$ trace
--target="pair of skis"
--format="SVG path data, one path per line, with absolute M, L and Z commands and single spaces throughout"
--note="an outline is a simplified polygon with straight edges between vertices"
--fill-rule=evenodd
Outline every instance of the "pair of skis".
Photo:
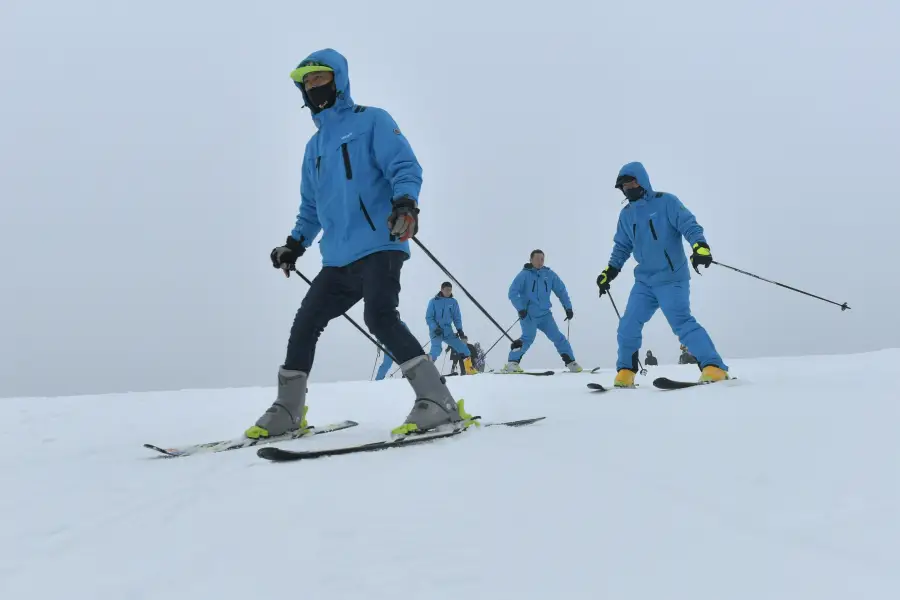
M 684 381 L 674 380 L 664 377 L 660 377 L 653 380 L 653 386 L 659 389 L 669 391 L 689 388 L 711 384 L 717 382 L 705 381 Z M 609 388 L 597 383 L 588 383 L 587 386 L 590 390 L 597 392 L 606 392 L 616 388 Z M 725 381 L 731 381 L 737 378 L 732 378 Z
M 283 462 L 376 451 L 405 446 L 415 445 L 455 436 L 468 430 L 472 427 L 492 427 L 497 426 L 518 427 L 532 424 L 547 418 L 543 417 L 501 422 L 482 423 L 474 422 L 481 417 L 475 417 L 468 423 L 468 427 L 461 426 L 448 429 L 440 429 L 410 434 L 396 438 L 361 444 L 321 450 L 297 451 L 268 446 L 277 442 L 288 441 L 341 430 L 357 426 L 358 422 L 347 420 L 319 427 L 310 427 L 305 430 L 268 438 L 252 439 L 244 437 L 240 438 L 173 448 L 167 448 L 145 443 L 144 447 L 155 451 L 169 458 L 189 456 L 205 453 L 212 453 L 261 446 L 256 452 L 259 457 L 276 462 Z

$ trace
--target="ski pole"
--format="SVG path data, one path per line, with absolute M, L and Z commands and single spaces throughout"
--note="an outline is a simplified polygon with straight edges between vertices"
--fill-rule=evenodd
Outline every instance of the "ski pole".
M 483 358 L 486 358 L 488 353 L 505 337 L 503 336 L 509 337 L 507 334 L 513 327 L 521 321 L 521 318 L 519 318 L 508 328 L 505 330 L 504 335 L 501 335 L 488 350 L 483 353 Z
M 728 265 L 713 260 L 712 263 L 754 278 L 806 295 L 840 307 L 842 311 L 848 310 L 850 308 L 846 302 L 842 304 L 795 288 L 784 284 L 773 281 Z
M 502 327 L 468 291 L 446 268 L 415 236 L 411 238 L 447 276 L 457 284 L 468 297 L 485 315 L 511 342 L 515 342 Z
M 610 293 L 607 290 L 607 295 L 608 295 L 615 311 L 619 320 L 621 320 L 621 316 L 615 303 Z M 647 376 L 647 371 L 643 366 L 639 358 L 635 357 L 638 363 L 639 371 L 642 376 Z
M 345 313 L 342 315 L 357 329 L 378 348 L 388 356 L 395 362 L 398 360 L 383 346 L 376 340 L 350 317 Z M 291 270 L 304 280 L 310 287 L 313 283 L 294 266 Z M 286 269 L 284 274 L 288 275 L 289 273 Z
M 373 381 L 376 371 L 379 355 L 380 357 L 381 353 L 380 349 L 376 349 L 376 355 L 375 360 L 373 366 L 372 374 L 370 376 L 370 381 Z

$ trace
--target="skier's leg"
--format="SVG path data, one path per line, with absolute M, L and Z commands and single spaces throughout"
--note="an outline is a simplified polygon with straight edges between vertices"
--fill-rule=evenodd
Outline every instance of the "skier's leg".
M 378 370 L 376 376 L 376 380 L 383 380 L 387 376 L 388 372 L 393 365 L 393 360 L 387 355 L 385 355 L 382 363 Z
M 278 391 L 276 400 L 254 425 L 245 432 L 246 437 L 256 438 L 280 435 L 292 430 L 305 427 L 307 381 L 314 359 L 316 345 L 319 337 L 329 322 L 351 308 L 362 296 L 362 289 L 348 273 L 346 269 L 326 267 L 315 277 L 295 316 L 288 343 L 285 360 L 278 373 Z
M 461 369 L 464 374 L 472 375 L 476 373 L 476 372 L 471 362 L 471 353 L 466 342 L 460 339 L 455 335 L 451 333 L 445 336 L 445 342 L 455 350 L 461 358 L 457 359 L 461 366 Z
M 683 281 L 656 286 L 654 290 L 658 298 L 661 309 L 673 331 L 680 341 L 698 361 L 705 377 L 711 373 L 718 375 L 717 379 L 724 379 L 728 368 L 717 351 L 707 331 L 696 320 L 691 314 L 690 305 L 690 281 Z M 716 373 L 720 371 L 725 373 Z
M 397 308 L 399 301 L 401 268 L 408 255 L 399 251 L 383 251 L 368 256 L 355 263 L 356 269 L 363 281 L 363 295 L 365 303 L 364 318 L 368 327 L 393 355 L 416 394 L 414 405 L 403 425 L 394 429 L 392 433 L 403 434 L 431 429 L 438 426 L 460 421 L 467 416 L 453 398 L 436 366 L 424 353 L 412 333 L 401 323 Z
M 651 288 L 644 283 L 636 281 L 630 293 L 626 307 L 618 326 L 617 333 L 618 351 L 617 366 L 617 382 L 626 385 L 633 385 L 634 375 L 638 370 L 638 354 L 642 341 L 642 330 L 645 323 L 649 321 L 659 306 L 658 302 Z
M 559 328 L 552 314 L 553 313 L 549 313 L 538 321 L 537 326 L 548 338 L 554 345 L 557 351 L 560 355 L 564 363 L 567 367 L 574 363 L 570 369 L 574 371 L 580 371 L 581 367 L 575 363 L 574 352 L 568 340 Z
M 515 350 L 511 350 L 508 356 L 508 364 L 504 367 L 503 371 L 510 371 L 515 370 L 524 355 L 533 343 L 535 338 L 537 329 L 535 320 L 529 315 L 520 321 L 522 333 L 519 339 L 522 343 L 521 347 Z
M 440 356 L 442 349 L 442 340 L 441 336 L 436 336 L 431 339 L 431 344 L 429 356 L 433 362 L 437 361 Z

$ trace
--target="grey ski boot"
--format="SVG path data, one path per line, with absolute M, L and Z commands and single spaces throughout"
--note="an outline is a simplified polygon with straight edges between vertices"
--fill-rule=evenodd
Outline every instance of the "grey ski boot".
M 399 436 L 415 433 L 420 433 L 446 425 L 467 427 L 478 422 L 471 421 L 472 416 L 465 413 L 463 399 L 458 403 L 454 400 L 436 366 L 425 355 L 420 355 L 402 364 L 401 369 L 413 388 L 416 395 L 413 407 L 403 424 L 392 430 L 392 434 Z
M 285 370 L 282 366 L 278 373 L 278 394 L 274 403 L 244 435 L 249 438 L 255 439 L 279 436 L 292 431 L 307 428 L 306 414 L 307 410 L 306 399 L 308 374 L 300 371 Z

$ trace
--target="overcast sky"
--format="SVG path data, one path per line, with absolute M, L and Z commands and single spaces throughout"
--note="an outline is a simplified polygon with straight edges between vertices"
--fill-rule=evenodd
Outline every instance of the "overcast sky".
M 506 296 L 509 284 L 537 246 L 568 287 L 576 315 L 570 336 L 577 358 L 585 367 L 614 367 L 616 318 L 607 299 L 598 300 L 594 280 L 608 259 L 622 196 L 612 185 L 622 163 L 644 161 L 655 188 L 677 194 L 703 224 L 715 259 L 853 306 L 849 312 L 713 266 L 692 282 L 693 310 L 726 358 L 871 351 L 900 345 L 900 320 L 897 316 L 900 203 L 892 177 L 900 157 L 900 42 L 897 37 L 898 2 L 696 1 L 628 3 L 390 2 L 152 2 L 2 0 L 0 14 L 0 396 L 54 395 L 181 388 L 274 385 L 293 317 L 307 286 L 272 269 L 268 254 L 291 230 L 298 207 L 301 153 L 315 126 L 287 74 L 310 51 L 331 46 L 348 57 L 354 100 L 389 110 L 412 143 L 424 168 L 419 237 L 504 326 L 517 318 Z M 315 381 L 369 378 L 376 349 L 341 318 L 322 335 L 313 374 Z M 400 314 L 422 341 L 426 340 L 425 306 L 446 276 L 418 251 L 404 268 Z M 659 312 L 645 330 L 645 345 L 664 362 L 676 361 L 679 344 Z M 467 334 L 487 348 L 500 334 L 457 289 Z M 527 368 L 562 366 L 552 344 L 540 336 L 522 363 Z M 632 280 L 633 259 L 613 285 L 612 295 L 623 309 Z M 297 264 L 310 277 L 322 266 L 315 245 Z M 509 344 L 501 343 L 488 358 L 493 367 L 503 363 Z M 350 313 L 362 322 L 361 304 Z

